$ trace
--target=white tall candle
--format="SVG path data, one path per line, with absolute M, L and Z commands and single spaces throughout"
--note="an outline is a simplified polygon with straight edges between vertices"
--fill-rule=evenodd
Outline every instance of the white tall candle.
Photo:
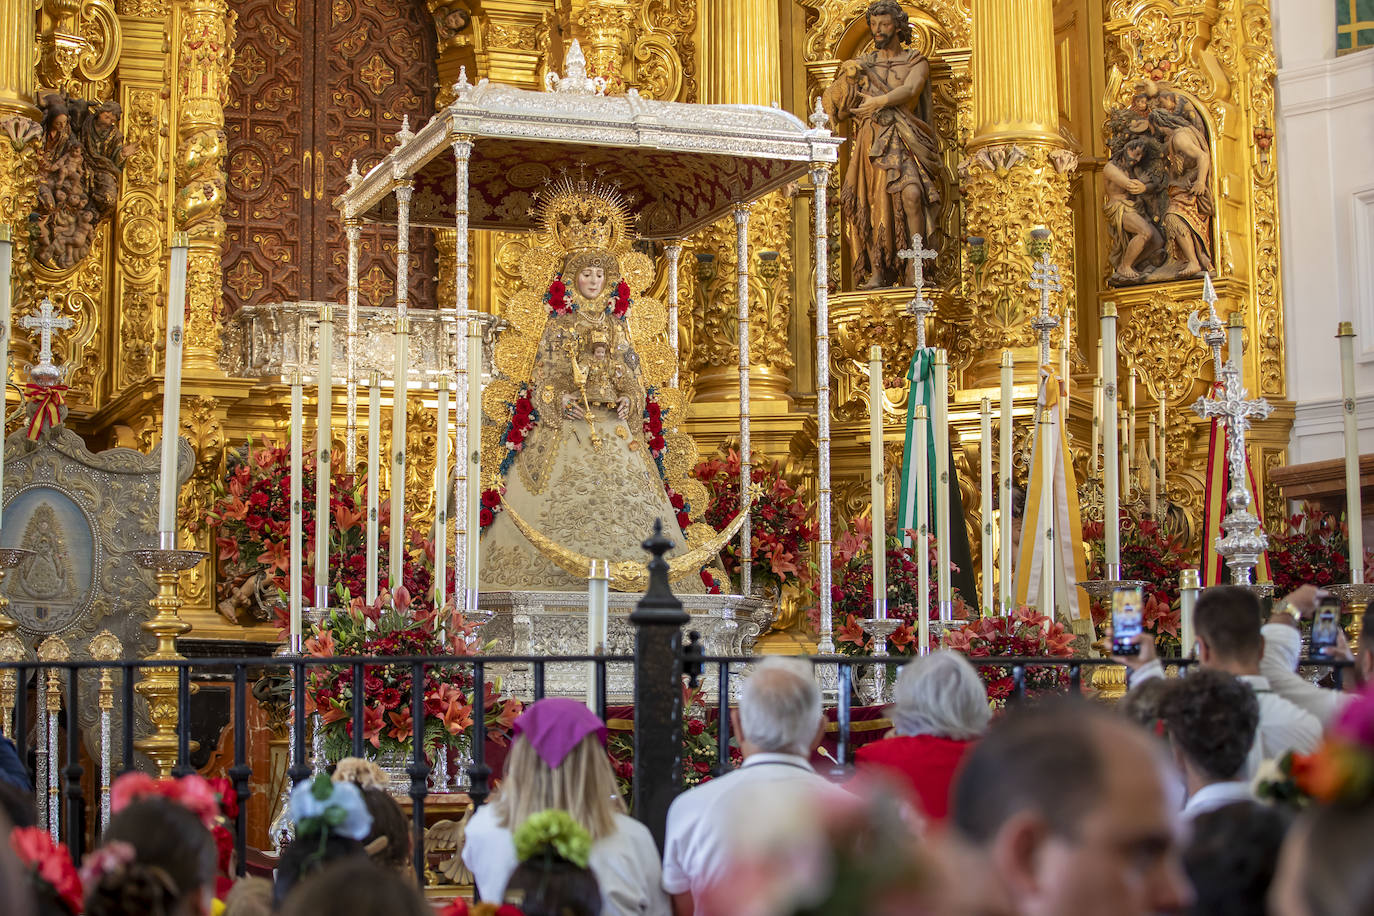
M 750 430 L 751 399 L 749 381 L 750 362 L 748 221 L 749 210 L 747 205 L 737 204 L 733 211 L 736 228 L 737 291 L 737 326 L 740 420 L 739 441 L 741 506 L 750 500 L 752 465 Z M 752 512 L 746 512 L 739 532 L 741 593 L 747 596 L 752 595 Z
M 1000 521 L 998 582 L 1000 610 L 1003 615 L 1011 613 L 1014 552 L 1012 548 L 1013 502 L 1014 469 L 1012 456 L 1014 363 L 1012 352 L 1003 350 L 1000 372 L 999 489 Z
M 1137 462 L 1137 394 L 1138 370 L 1133 366 L 1129 366 L 1127 395 L 1128 413 L 1127 441 L 1128 445 L 1127 452 L 1129 457 L 1128 468 L 1135 467 Z
M 929 485 L 927 411 L 925 405 L 917 405 L 914 409 L 914 453 L 920 457 L 917 476 L 916 517 L 918 526 L 916 545 L 918 573 L 918 641 L 921 654 L 928 654 L 931 649 L 930 641 L 929 608 L 930 575 L 929 568 Z
M 374 371 L 369 378 L 367 467 L 368 473 L 366 500 L 366 600 L 370 604 L 376 601 L 379 591 L 379 491 L 381 478 L 380 461 L 380 445 L 381 383 L 379 374 Z
M 159 540 L 161 549 L 174 549 L 176 542 L 176 513 L 179 491 L 177 468 L 179 415 L 186 292 L 187 258 L 189 240 L 186 232 L 173 233 L 171 249 L 166 342 L 159 500 Z
M 4 431 L 6 427 L 7 404 L 5 399 L 9 374 L 9 356 L 12 304 L 12 251 L 11 230 L 8 224 L 0 223 L 0 500 L 3 496 L 4 460 Z
M 592 560 L 588 580 L 588 655 L 605 654 L 608 628 L 609 564 L 604 560 Z M 587 698 L 589 708 L 596 712 L 596 664 L 590 665 Z
M 289 441 L 290 439 L 290 522 L 289 545 L 290 567 L 288 576 L 289 588 L 289 601 L 290 651 L 297 653 L 301 652 L 302 624 L 303 513 L 303 390 L 301 374 L 297 369 L 291 377 Z
M 329 542 L 332 523 L 330 507 L 331 485 L 333 338 L 333 307 L 327 303 L 320 306 L 318 334 L 317 379 L 316 456 L 314 602 L 315 608 L 327 608 L 329 604 Z
M 1363 558 L 1362 501 L 1357 417 L 1356 413 L 1354 365 L 1354 339 L 1353 322 L 1341 322 L 1338 328 L 1342 386 L 1345 457 L 1345 476 L 1349 556 L 1351 583 L 1360 584 L 1364 582 Z
M 1181 628 L 1180 647 L 1180 655 L 1184 657 L 1192 656 L 1195 645 L 1195 607 L 1201 587 L 1198 569 L 1184 569 L 1179 573 L 1181 610 L 1180 619 Z
M 1093 380 L 1093 408 L 1091 438 L 1091 452 L 1088 473 L 1089 477 L 1095 477 L 1097 472 L 1101 434 L 1102 404 L 1102 382 L 1100 377 Z
M 480 558 L 481 462 L 483 370 L 482 357 L 482 326 L 475 318 L 469 321 L 467 343 L 467 376 L 469 388 L 467 404 L 468 409 L 466 455 L 459 458 L 467 461 L 468 486 L 466 512 L 466 543 L 465 598 L 467 610 L 471 613 L 478 610 Z
M 1166 401 L 1162 396 L 1158 405 L 1158 442 L 1156 451 L 1158 460 L 1159 492 L 1167 507 L 1168 500 L 1167 485 L 1167 444 Z
M 1146 443 L 1146 447 L 1148 470 L 1148 501 L 1149 511 L 1152 518 L 1157 517 L 1157 473 L 1158 463 L 1156 450 L 1157 432 L 1157 423 L 1155 415 L 1151 413 L 1148 417 L 1148 437 Z
M 941 620 L 947 622 L 952 618 L 950 570 L 950 524 L 949 461 L 950 445 L 948 407 L 948 362 L 947 353 L 943 348 L 934 350 L 934 431 L 936 458 L 936 483 L 935 487 L 937 554 L 937 596 Z
M 1042 508 L 1039 517 L 1040 529 L 1034 533 L 1042 539 L 1043 548 L 1040 571 L 1040 586 L 1038 608 L 1041 614 L 1054 619 L 1056 610 L 1055 580 L 1056 558 L 1058 554 L 1054 529 L 1055 514 L 1052 508 L 1047 512 Z M 1045 454 L 1049 454 L 1056 432 L 1050 409 L 1041 411 L 1038 429 L 1039 442 L 1038 446 Z M 1041 462 L 1041 499 L 1053 505 L 1055 468 L 1053 461 L 1045 460 Z
M 441 375 L 437 384 L 436 429 L 436 461 L 434 475 L 434 487 L 436 514 L 434 548 L 435 561 L 433 589 L 436 608 L 442 609 L 446 604 L 447 596 L 448 530 L 449 524 L 447 508 L 448 503 L 449 458 L 450 440 L 449 422 L 451 413 L 449 378 Z
M 1104 302 L 1101 311 L 1101 331 L 1103 394 L 1101 421 L 1103 463 L 1105 578 L 1109 580 L 1120 579 L 1120 535 L 1119 502 L 1121 482 L 1119 478 L 1117 424 L 1119 397 L 1117 382 L 1117 311 L 1114 303 Z
M 992 435 L 992 416 L 991 399 L 984 397 L 980 403 L 980 432 L 982 444 L 980 451 L 980 510 L 982 521 L 981 563 L 982 573 L 982 612 L 985 617 L 994 613 L 993 508 L 992 457 L 993 444 Z
M 886 553 L 886 509 L 885 492 L 883 400 L 884 396 L 882 347 L 873 345 L 870 349 L 869 373 L 870 415 L 870 485 L 872 505 L 873 585 L 873 617 L 879 619 L 887 619 Z
M 1233 311 L 1229 316 L 1227 332 L 1227 360 L 1233 362 L 1241 371 L 1241 381 L 1244 382 L 1244 341 L 1245 323 L 1244 314 L 1239 311 Z

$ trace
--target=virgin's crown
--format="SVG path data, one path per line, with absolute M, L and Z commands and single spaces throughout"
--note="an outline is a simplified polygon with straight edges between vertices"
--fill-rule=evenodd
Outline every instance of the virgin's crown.
M 592 250 L 616 252 L 628 247 L 631 223 L 630 202 L 615 185 L 565 175 L 547 186 L 539 193 L 534 210 L 540 228 L 553 244 L 568 254 Z

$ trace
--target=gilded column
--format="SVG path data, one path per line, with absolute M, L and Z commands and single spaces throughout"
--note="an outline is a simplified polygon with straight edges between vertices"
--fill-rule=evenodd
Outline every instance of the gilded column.
M 180 43 L 176 78 L 181 97 L 177 117 L 175 227 L 190 234 L 185 363 L 188 374 L 217 372 L 220 347 L 219 320 L 222 304 L 221 248 L 226 230 L 222 212 L 225 196 L 224 166 L 226 154 L 223 101 L 227 95 L 232 52 L 233 26 L 225 0 L 183 0 L 177 7 Z
M 0 4 L 0 117 L 17 115 L 37 120 L 38 112 L 34 103 L 35 80 L 32 55 L 35 41 L 35 21 L 33 3 L 22 0 L 3 0 Z
M 794 359 L 787 341 L 792 300 L 791 200 L 779 191 L 753 205 L 749 224 L 749 335 L 757 344 L 751 353 L 750 388 L 752 400 L 788 400 Z M 701 103 L 774 105 L 781 97 L 781 47 L 777 4 L 752 0 L 703 0 L 699 8 L 701 23 Z M 696 375 L 695 401 L 732 401 L 738 399 L 737 294 L 734 281 L 738 274 L 733 221 L 724 220 L 699 234 L 692 245 L 696 274 L 692 345 L 684 360 Z
M 974 131 L 960 176 L 967 208 L 968 248 L 964 280 L 975 306 L 971 332 L 957 349 L 972 368 L 963 380 L 965 388 L 996 379 L 1002 348 L 1022 349 L 1017 365 L 1035 366 L 1035 332 L 1029 325 L 1037 306 L 1027 287 L 1034 258 L 1044 251 L 1060 266 L 1064 291 L 1056 312 L 1075 309 L 1073 225 L 1069 199 L 1071 178 L 1078 156 L 1067 148 L 1059 132 L 1052 0 L 972 0 L 973 43 L 972 54 Z

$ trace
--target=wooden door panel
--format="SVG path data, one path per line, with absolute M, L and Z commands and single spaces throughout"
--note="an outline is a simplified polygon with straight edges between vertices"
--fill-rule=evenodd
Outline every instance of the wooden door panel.
M 300 299 L 309 282 L 305 241 L 308 237 L 309 201 L 303 196 L 310 187 L 306 157 L 310 150 L 309 126 L 302 117 L 306 61 L 295 0 L 246 0 L 236 6 L 239 17 L 225 118 L 229 155 L 227 160 L 226 245 L 224 264 L 226 310 L 231 312 L 244 305 Z

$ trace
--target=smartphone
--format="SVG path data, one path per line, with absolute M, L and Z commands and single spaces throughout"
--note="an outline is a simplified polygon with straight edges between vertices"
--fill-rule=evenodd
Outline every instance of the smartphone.
M 1339 602 L 1334 598 L 1323 598 L 1314 615 L 1311 632 L 1311 651 L 1314 656 L 1326 655 L 1337 646 L 1340 634 L 1339 621 Z
M 1135 656 L 1140 654 L 1140 643 L 1143 631 L 1143 590 L 1139 588 L 1117 589 L 1113 594 L 1112 619 L 1113 632 L 1112 639 L 1112 654 L 1116 656 Z

